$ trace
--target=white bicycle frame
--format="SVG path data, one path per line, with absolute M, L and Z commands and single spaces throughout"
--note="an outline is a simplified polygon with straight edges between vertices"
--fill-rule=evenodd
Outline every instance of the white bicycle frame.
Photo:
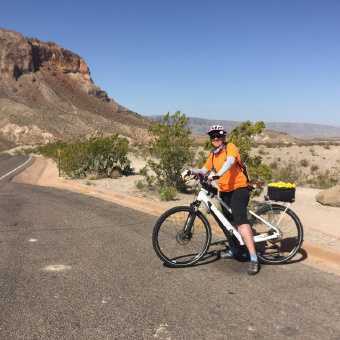
M 222 223 L 231 235 L 235 235 L 240 244 L 240 245 L 244 245 L 243 239 L 237 230 L 216 207 L 211 200 L 209 196 L 209 192 L 202 187 L 197 197 L 196 201 L 202 202 L 212 211 L 214 216 Z M 254 242 L 261 242 L 279 237 L 280 233 L 279 229 L 278 229 L 270 223 L 265 220 L 252 211 L 248 209 L 247 210 L 250 214 L 258 219 L 265 224 L 269 228 L 267 229 L 275 231 L 269 235 L 268 233 L 254 236 Z M 213 198 L 217 200 L 221 205 L 231 213 L 233 212 L 230 207 L 221 199 L 217 195 L 213 195 Z M 281 223 L 282 215 L 281 217 L 277 224 Z M 286 210 L 289 208 L 287 206 Z

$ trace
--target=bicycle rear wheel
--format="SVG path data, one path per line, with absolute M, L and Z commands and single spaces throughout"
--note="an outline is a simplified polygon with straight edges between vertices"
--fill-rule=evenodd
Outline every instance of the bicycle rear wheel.
M 163 262 L 172 267 L 184 267 L 191 266 L 202 258 L 209 248 L 211 241 L 211 229 L 208 221 L 200 211 L 195 211 L 190 207 L 183 206 L 170 209 L 161 216 L 156 223 L 153 231 L 152 240 L 154 249 L 157 255 Z
M 255 244 L 259 259 L 264 263 L 272 264 L 283 263 L 291 259 L 297 252 L 301 246 L 303 239 L 303 230 L 301 222 L 295 213 L 291 210 L 283 206 L 272 204 L 261 208 L 255 213 L 260 217 L 271 224 L 279 230 L 280 234 L 278 238 L 257 242 Z M 251 217 L 250 224 L 252 228 L 254 236 L 263 234 L 264 237 L 274 232 L 274 230 L 269 228 L 260 220 L 254 216 Z

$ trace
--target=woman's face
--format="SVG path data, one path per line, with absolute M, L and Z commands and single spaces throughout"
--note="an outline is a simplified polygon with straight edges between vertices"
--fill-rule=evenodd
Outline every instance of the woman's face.
M 210 136 L 211 140 L 211 141 L 214 147 L 216 148 L 220 147 L 223 143 L 225 138 L 225 136 L 216 134 L 214 134 Z

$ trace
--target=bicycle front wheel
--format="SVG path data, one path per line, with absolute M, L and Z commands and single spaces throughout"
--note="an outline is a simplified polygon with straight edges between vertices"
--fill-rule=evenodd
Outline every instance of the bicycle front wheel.
M 259 259 L 264 263 L 272 264 L 288 262 L 297 252 L 301 246 L 303 239 L 303 230 L 301 222 L 295 213 L 291 210 L 283 206 L 272 204 L 261 208 L 255 213 L 261 218 L 272 225 L 279 230 L 279 236 L 276 238 L 255 243 L 255 245 Z M 254 236 L 261 235 L 266 237 L 274 232 L 274 230 L 270 228 L 259 219 L 252 215 L 250 222 Z
M 190 207 L 182 206 L 173 208 L 164 213 L 158 220 L 155 225 L 153 232 L 152 240 L 154 249 L 158 257 L 166 264 L 172 267 L 184 267 L 191 266 L 202 258 L 209 248 L 211 241 L 211 229 L 209 223 L 203 214 L 199 211 L 195 211 Z

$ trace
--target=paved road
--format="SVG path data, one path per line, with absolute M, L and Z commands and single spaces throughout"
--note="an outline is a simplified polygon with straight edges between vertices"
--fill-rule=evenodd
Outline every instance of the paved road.
M 219 259 L 212 253 L 206 264 L 184 269 L 173 269 L 163 266 L 152 250 L 151 235 L 155 217 L 88 196 L 55 189 L 5 182 L 0 188 L 0 339 L 203 339 L 340 339 L 339 315 L 340 295 L 340 277 L 313 269 L 298 262 L 289 265 L 273 266 L 263 266 L 260 274 L 252 278 L 246 275 L 247 263 Z
M 19 155 L 17 156 L 6 156 L 0 157 L 0 186 L 4 183 L 9 181 L 16 175 L 33 163 L 34 159 L 33 157 L 24 155 Z

